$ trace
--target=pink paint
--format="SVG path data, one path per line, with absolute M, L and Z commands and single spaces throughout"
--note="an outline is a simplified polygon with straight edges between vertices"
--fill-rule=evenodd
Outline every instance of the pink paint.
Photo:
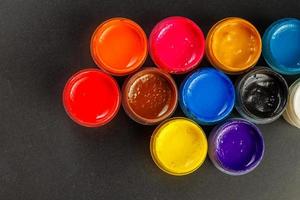
M 149 42 L 150 55 L 157 66 L 162 69 L 170 73 L 178 74 L 185 73 L 192 70 L 199 64 L 203 57 L 204 53 L 205 43 L 205 39 L 202 31 L 193 21 L 189 19 L 184 17 L 175 16 L 166 18 L 159 22 L 153 29 L 150 35 Z

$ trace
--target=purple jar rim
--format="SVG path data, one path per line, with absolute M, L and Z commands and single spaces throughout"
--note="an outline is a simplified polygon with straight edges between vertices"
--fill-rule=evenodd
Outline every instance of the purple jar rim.
M 216 168 L 226 174 L 235 176 L 242 175 L 246 174 L 252 171 L 259 165 L 262 160 L 264 155 L 265 147 L 263 136 L 261 132 L 257 126 L 253 123 L 244 119 L 240 118 L 233 118 L 226 121 L 222 124 L 214 128 L 209 136 L 209 147 L 210 145 L 209 154 L 210 160 L 212 161 Z M 258 159 L 249 166 L 246 168 L 242 170 L 234 170 L 223 166 L 221 161 L 216 153 L 215 148 L 219 146 L 219 142 L 213 143 L 218 140 L 216 139 L 224 135 L 224 132 L 223 132 L 225 128 L 236 123 L 242 123 L 249 126 L 254 130 L 258 137 L 260 141 L 257 141 L 261 143 L 261 151 L 259 155 Z

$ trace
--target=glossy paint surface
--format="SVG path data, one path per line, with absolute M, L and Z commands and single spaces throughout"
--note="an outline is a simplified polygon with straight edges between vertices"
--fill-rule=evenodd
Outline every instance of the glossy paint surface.
M 207 154 L 207 140 L 204 132 L 201 127 L 194 122 L 186 118 L 174 118 L 162 123 L 154 132 L 151 138 L 150 148 L 152 157 L 157 166 L 164 171 L 170 174 L 179 176 L 184 175 L 191 173 L 201 166 L 205 159 Z
M 242 115 L 246 115 L 249 119 L 257 123 L 263 123 L 270 122 L 276 119 L 281 115 L 285 108 L 287 103 L 288 89 L 287 84 L 283 77 L 279 74 L 266 67 L 261 67 L 251 71 L 242 78 L 237 88 L 238 103 L 237 104 L 238 110 Z
M 199 64 L 202 59 L 204 52 L 205 43 L 205 39 L 203 34 L 201 30 L 194 22 L 187 18 L 183 17 L 168 17 L 159 22 L 153 29 L 150 35 L 149 42 L 149 48 L 150 54 L 153 60 L 158 67 L 170 73 L 185 73 L 195 68 Z
M 201 124 L 212 124 L 217 122 L 223 119 L 229 115 L 233 108 L 235 100 L 235 96 L 234 87 L 230 79 L 222 72 L 213 68 L 209 67 L 202 67 L 202 68 L 194 72 L 187 77 L 182 84 L 180 90 L 179 98 L 181 107 L 185 115 Z
M 251 171 L 258 165 L 261 160 L 263 156 L 264 150 L 264 144 L 262 136 L 260 132 L 256 126 L 242 119 L 232 119 L 215 128 L 211 133 L 209 139 L 210 157 L 216 167 L 225 173 L 232 175 L 241 175 L 247 173 Z
M 214 25 L 209 32 L 207 37 L 207 41 L 206 50 L 208 58 L 213 65 L 224 71 L 228 73 L 240 73 L 248 69 L 254 65 L 257 61 L 261 53 L 261 40 L 259 32 L 256 29 L 251 23 L 243 19 L 239 18 L 225 18 Z
M 290 86 L 289 91 L 287 107 L 284 113 L 283 114 L 284 119 L 289 123 L 294 126 L 300 128 L 300 79 L 298 79 Z
M 102 69 L 111 74 L 120 76 L 128 74 L 138 69 L 144 62 L 146 58 L 147 54 L 147 40 L 146 36 L 144 32 L 140 26 L 134 22 L 128 19 L 124 18 L 113 18 L 106 21 L 99 25 L 99 26 L 94 33 L 91 40 L 91 53 L 94 60 L 97 65 Z
M 283 74 L 300 74 L 300 20 L 291 18 L 285 18 L 280 20 L 276 21 L 270 25 L 268 29 L 265 31 L 263 39 L 263 54 L 265 59 L 270 66 L 275 70 Z
M 172 114 L 176 107 L 177 103 L 177 90 L 176 85 L 174 81 L 170 75 L 156 68 L 146 68 L 138 72 L 129 78 L 125 83 L 123 89 L 123 106 L 128 115 L 135 120 L 141 123 L 147 124 L 151 124 L 159 122 L 165 119 Z
M 121 97 L 118 86 L 116 82 L 113 78 L 101 71 L 96 69 L 85 69 L 73 75 L 68 81 L 65 86 L 63 93 L 63 103 L 66 111 L 70 117 L 76 122 L 81 125 L 89 127 L 95 127 L 103 125 L 109 122 L 116 114 L 119 108 L 120 104 Z

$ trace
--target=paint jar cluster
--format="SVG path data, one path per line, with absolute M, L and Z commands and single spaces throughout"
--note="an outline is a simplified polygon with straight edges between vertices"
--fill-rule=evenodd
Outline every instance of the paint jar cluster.
M 254 25 L 244 19 L 236 17 L 231 17 L 221 20 L 213 25 L 205 38 L 201 27 L 186 17 L 174 16 L 163 19 L 154 26 L 148 38 L 140 25 L 130 19 L 122 18 L 113 18 L 103 22 L 97 28 L 92 36 L 90 46 L 90 53 L 97 67 L 84 69 L 76 73 L 67 81 L 63 93 L 63 104 L 66 112 L 73 121 L 85 127 L 99 127 L 111 122 L 122 106 L 129 118 L 142 125 L 158 125 L 151 136 L 150 147 L 151 155 L 155 164 L 166 173 L 179 176 L 192 173 L 200 167 L 208 155 L 210 159 L 217 169 L 229 175 L 243 175 L 255 169 L 260 163 L 263 157 L 265 148 L 263 135 L 256 124 L 264 124 L 274 122 L 282 115 L 287 122 L 296 128 L 300 128 L 300 78 L 289 87 L 283 75 L 300 75 L 300 20 L 292 18 L 286 18 L 274 22 L 265 31 L 262 40 L 259 32 Z M 187 74 L 178 87 L 172 77 L 178 74 Z M 179 104 L 185 117 L 171 117 Z M 255 66 L 262 53 L 268 66 Z M 114 76 L 127 76 L 122 86 L 119 86 Z M 143 66 L 149 53 L 155 66 Z M 215 126 L 210 133 L 205 133 L 201 126 Z M 210 62 L 211 66 L 200 66 L 204 56 Z M 241 118 L 232 118 L 232 112 L 235 107 Z M 231 77 L 236 76 L 236 80 L 233 84 Z

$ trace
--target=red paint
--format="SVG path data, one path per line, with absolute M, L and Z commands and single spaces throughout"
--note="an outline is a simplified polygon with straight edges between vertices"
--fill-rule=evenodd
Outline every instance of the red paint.
M 187 18 L 183 17 L 168 17 L 159 22 L 153 29 L 150 35 L 149 42 L 149 48 L 150 54 L 153 60 L 158 67 L 170 73 L 178 74 L 185 73 L 192 70 L 199 64 L 202 59 L 204 54 L 205 44 L 205 39 L 202 30 L 191 20 Z
M 101 126 L 109 122 L 116 114 L 120 106 L 120 93 L 118 85 L 116 81 L 110 76 L 99 70 L 95 69 L 87 69 L 78 72 L 71 77 L 66 84 L 63 93 L 63 103 L 66 111 L 70 117 L 72 119 L 79 124 L 84 126 L 91 127 L 96 127 Z

